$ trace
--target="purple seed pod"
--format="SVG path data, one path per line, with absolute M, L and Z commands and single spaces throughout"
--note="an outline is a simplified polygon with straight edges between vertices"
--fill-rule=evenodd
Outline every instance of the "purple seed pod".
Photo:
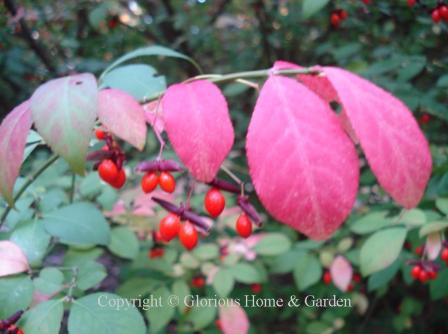
M 180 164 L 173 160 L 147 160 L 149 161 L 144 161 L 139 163 L 136 168 L 137 173 L 138 172 L 151 172 L 160 171 L 175 172 L 179 172 L 183 170 L 182 166 Z
M 208 184 L 213 187 L 222 190 L 233 193 L 239 194 L 241 191 L 241 190 L 240 186 L 236 185 L 233 183 L 220 179 L 215 178 L 209 183 Z
M 211 224 L 200 216 L 192 211 L 188 210 L 185 210 L 181 216 L 181 218 L 187 220 L 196 225 L 197 228 L 204 234 L 208 234 L 209 231 L 211 227 Z
M 180 216 L 181 220 L 187 220 L 194 224 L 200 231 L 206 234 L 208 233 L 212 225 L 210 224 L 200 216 L 192 211 L 186 208 L 182 205 L 178 206 L 170 202 L 156 197 L 152 197 L 152 200 L 156 202 L 166 210 L 179 216 Z
M 440 265 L 439 265 L 433 261 L 422 261 L 422 266 L 425 271 L 433 271 L 438 272 L 440 269 Z
M 243 211 L 247 214 L 254 224 L 258 227 L 262 226 L 262 222 L 260 217 L 258 213 L 254 207 L 249 201 L 248 197 L 244 196 L 238 196 L 237 203 Z
M 109 159 L 113 157 L 114 153 L 110 151 L 96 150 L 98 151 L 93 151 L 87 154 L 87 158 L 85 158 L 89 161 L 100 161 L 105 159 Z
M 448 241 L 447 240 L 443 240 L 442 244 L 444 248 L 445 247 L 448 248 Z
M 8 318 L 4 320 L 0 320 L 0 330 L 5 330 L 10 326 L 16 323 L 21 317 L 24 312 L 22 311 L 18 311 Z

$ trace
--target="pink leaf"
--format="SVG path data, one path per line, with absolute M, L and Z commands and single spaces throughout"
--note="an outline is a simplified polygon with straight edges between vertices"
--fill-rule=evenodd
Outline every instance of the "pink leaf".
M 200 80 L 189 83 L 172 85 L 168 88 L 162 100 L 165 125 L 171 144 L 179 157 L 195 178 L 203 182 L 210 182 L 216 175 L 222 163 L 232 147 L 234 137 L 234 133 L 228 110 L 226 100 L 217 86 L 207 80 Z
M 247 315 L 242 307 L 236 304 L 232 304 L 232 305 L 219 308 L 219 317 L 221 324 L 223 334 L 244 334 L 248 333 L 250 325 Z
M 425 246 L 425 248 L 428 259 L 433 261 L 436 260 L 442 248 L 442 243 L 440 231 L 435 233 L 432 233 L 428 235 Z
M 315 93 L 323 99 L 326 103 L 335 102 L 341 104 L 337 93 L 335 89 L 323 71 L 325 69 L 320 66 L 313 66 L 313 69 L 318 70 L 323 72 L 319 75 L 315 75 L 301 74 L 297 75 L 297 79 Z M 357 138 L 344 109 L 342 109 L 338 116 L 338 118 L 342 125 L 344 129 L 348 134 L 354 143 L 358 144 L 359 140 Z M 303 67 L 295 64 L 284 61 L 275 61 L 273 68 L 276 69 L 302 69 Z
M 115 89 L 107 89 L 99 92 L 98 101 L 98 118 L 106 128 L 120 138 L 128 142 L 140 150 L 142 150 L 145 144 L 147 130 L 144 111 L 138 102 L 130 95 L 122 91 Z
M 22 162 L 27 136 L 32 124 L 31 113 L 29 106 L 29 99 L 12 110 L 4 119 L 0 126 L 0 161 L 2 165 L 0 172 L 0 192 L 12 207 L 13 205 L 13 190 L 14 184 L 18 176 Z
M 432 163 L 428 144 L 411 113 L 403 103 L 386 91 L 364 79 L 354 74 L 342 69 L 330 67 L 325 67 L 325 73 L 337 92 L 340 100 L 364 151 L 371 168 L 383 188 L 400 204 L 407 208 L 414 208 L 420 200 L 430 176 Z
M 339 255 L 333 261 L 330 267 L 330 273 L 335 286 L 339 288 L 340 290 L 346 292 L 352 279 L 353 271 L 351 264 L 346 260 L 343 256 Z
M 28 260 L 22 250 L 14 243 L 10 241 L 0 241 L 0 277 L 19 273 L 24 272 L 29 270 Z
M 97 109 L 97 85 L 95 77 L 92 74 L 86 73 L 51 80 L 40 86 L 34 93 L 31 98 L 31 104 L 32 118 L 39 133 L 45 141 L 55 152 L 63 157 L 69 164 L 73 171 L 79 174 L 84 174 L 85 159 L 96 117 Z
M 319 97 L 295 80 L 279 76 L 273 76 L 267 80 L 260 93 L 249 127 L 246 146 L 251 176 L 257 193 L 265 207 L 276 219 L 287 224 L 314 239 L 326 239 L 333 233 L 349 214 L 356 197 L 359 176 L 358 161 L 354 146 L 339 124 L 335 115 Z

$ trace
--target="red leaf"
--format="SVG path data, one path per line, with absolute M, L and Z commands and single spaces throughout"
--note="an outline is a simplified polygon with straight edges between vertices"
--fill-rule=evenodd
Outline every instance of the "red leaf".
M 0 126 L 0 161 L 2 165 L 0 172 L 0 192 L 12 207 L 13 203 L 13 190 L 14 184 L 18 176 L 22 162 L 27 136 L 32 124 L 31 111 L 29 107 L 30 104 L 29 99 L 12 110 L 4 119 Z
M 135 146 L 137 149 L 142 150 L 145 144 L 147 130 L 144 110 L 136 100 L 130 95 L 122 91 L 115 89 L 107 89 L 99 92 L 98 99 L 98 118 L 106 128 L 117 136 Z
M 403 103 L 386 91 L 364 79 L 354 74 L 342 69 L 330 67 L 325 67 L 325 73 L 337 92 L 340 100 L 364 151 L 371 168 L 383 188 L 400 204 L 407 208 L 412 208 L 416 206 L 422 197 L 431 172 L 431 157 L 428 144 L 411 113 Z
M 335 286 L 339 288 L 342 291 L 347 291 L 347 290 L 352 279 L 353 271 L 351 264 L 342 256 L 340 255 L 333 260 L 330 269 L 331 276 Z
M 0 277 L 20 273 L 28 270 L 29 268 L 28 261 L 25 255 L 21 249 L 14 243 L 10 241 L 0 241 Z
M 247 315 L 242 307 L 233 303 L 232 305 L 224 307 L 219 307 L 219 317 L 221 324 L 223 334 L 244 334 L 248 333 L 250 325 Z
M 246 146 L 251 176 L 257 193 L 267 210 L 278 220 L 289 225 L 314 239 L 326 239 L 333 233 L 349 214 L 356 197 L 359 176 L 358 161 L 355 149 L 349 138 L 343 131 L 334 114 L 323 100 L 295 80 L 279 76 L 273 76 L 267 80 L 260 93 L 249 127 Z
M 234 138 L 234 133 L 228 110 L 226 100 L 217 86 L 207 80 L 200 80 L 189 83 L 172 85 L 168 88 L 162 100 L 165 125 L 170 141 L 175 151 L 181 160 L 195 178 L 203 182 L 210 182 L 216 175 L 223 161 L 231 149 Z

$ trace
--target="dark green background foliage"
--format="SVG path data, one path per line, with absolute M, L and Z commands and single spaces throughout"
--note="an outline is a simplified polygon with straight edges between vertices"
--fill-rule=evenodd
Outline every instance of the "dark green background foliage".
M 368 7 L 361 1 L 318 1 L 324 6 L 313 13 L 303 13 L 303 5 L 311 1 L 268 0 L 162 1 L 6 1 L 0 9 L 0 91 L 1 117 L 31 94 L 39 84 L 52 78 L 78 72 L 92 72 L 98 75 L 116 58 L 134 49 L 155 44 L 166 46 L 188 55 L 199 63 L 206 73 L 224 73 L 269 68 L 276 59 L 288 60 L 306 66 L 317 64 L 341 66 L 360 74 L 389 90 L 407 104 L 419 121 L 431 144 L 434 163 L 434 171 L 426 195 L 418 209 L 397 217 L 401 210 L 381 191 L 367 166 L 363 165 L 359 198 L 354 212 L 347 223 L 327 242 L 310 242 L 290 229 L 270 219 L 263 230 L 271 234 L 271 243 L 257 250 L 260 255 L 254 263 L 235 258 L 220 263 L 215 240 L 224 230 L 214 231 L 206 240 L 207 246 L 190 256 L 184 254 L 178 244 L 166 248 L 165 260 L 149 261 L 145 255 L 152 245 L 151 239 L 138 243 L 130 229 L 139 230 L 146 224 L 135 218 L 122 219 L 131 227 L 114 227 L 111 238 L 98 232 L 104 228 L 104 218 L 94 219 L 95 214 L 89 214 L 99 235 L 81 236 L 60 228 L 54 217 L 50 219 L 45 214 L 69 205 L 71 176 L 64 162 L 59 162 L 44 174 L 24 195 L 8 218 L 6 230 L 0 234 L 0 239 L 23 240 L 35 237 L 38 242 L 29 252 L 39 251 L 31 263 L 35 271 L 32 284 L 24 275 L 9 279 L 0 279 L 0 319 L 16 309 L 29 306 L 32 289 L 55 294 L 55 302 L 65 295 L 64 291 L 58 294 L 63 282 L 71 282 L 71 273 L 42 267 L 80 266 L 80 281 L 73 294 L 76 298 L 98 291 L 107 291 L 129 296 L 185 291 L 192 277 L 199 272 L 199 263 L 212 262 L 230 272 L 219 275 L 219 281 L 199 293 L 204 296 L 229 295 L 236 298 L 250 292 L 248 283 L 259 282 L 263 284 L 262 297 L 272 297 L 343 294 L 333 287 L 321 283 L 321 275 L 335 254 L 344 254 L 359 273 L 363 261 L 361 253 L 366 240 L 374 233 L 389 233 L 389 238 L 395 240 L 389 225 L 394 224 L 406 234 L 406 243 L 385 244 L 380 241 L 365 251 L 384 257 L 397 247 L 398 257 L 390 266 L 363 279 L 348 296 L 357 301 L 357 307 L 350 309 L 283 308 L 274 310 L 247 309 L 251 324 L 251 333 L 391 333 L 444 333 L 447 328 L 448 268 L 438 259 L 442 269 L 437 280 L 425 285 L 411 282 L 407 260 L 415 257 L 413 249 L 425 242 L 423 226 L 434 227 L 434 221 L 447 222 L 447 204 L 443 197 L 448 195 L 447 107 L 448 97 L 448 23 L 434 25 L 429 14 L 437 1 L 425 1 L 411 9 L 402 1 L 372 0 Z M 244 155 L 244 136 L 256 96 L 255 90 L 234 83 L 222 86 L 229 103 L 237 140 L 232 155 L 232 168 L 243 180 L 249 180 Z M 181 331 L 188 332 L 218 333 L 213 324 L 214 314 L 184 314 L 181 309 L 147 316 L 153 329 L 172 321 L 167 332 Z M 110 210 L 118 194 L 100 182 L 95 173 L 90 173 L 83 179 L 77 179 L 74 197 L 76 202 L 89 201 L 102 210 Z M 196 75 L 196 70 L 189 62 L 152 56 L 137 62 L 152 65 L 169 84 Z M 139 160 L 155 154 L 159 147 L 151 134 L 144 154 L 128 150 L 128 167 L 134 167 Z M 24 167 L 24 174 L 36 169 L 49 153 L 42 148 L 34 151 Z M 69 208 L 74 222 L 87 223 L 84 214 L 96 209 L 90 203 L 78 203 L 82 208 Z M 3 298 L 11 286 L 23 285 L 22 298 L 5 309 Z M 343 8 L 350 14 L 338 29 L 331 28 L 329 20 L 331 10 Z M 173 280 L 171 269 L 176 265 L 184 266 L 185 274 Z M 203 193 L 193 195 L 192 204 L 202 210 Z M 34 217 L 38 217 L 37 235 L 28 236 Z M 151 227 L 157 224 L 161 212 L 150 220 Z M 137 185 L 140 177 L 133 175 L 128 183 Z M 95 248 L 80 251 L 79 246 L 89 247 L 94 242 Z M 358 312 L 362 305 L 368 306 L 364 313 Z M 241 269 L 231 271 L 237 261 Z M 78 302 L 90 304 L 89 297 Z

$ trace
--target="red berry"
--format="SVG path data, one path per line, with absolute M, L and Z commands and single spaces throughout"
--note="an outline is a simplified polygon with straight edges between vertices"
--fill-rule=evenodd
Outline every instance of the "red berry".
M 210 215 L 211 217 L 215 218 L 219 216 L 222 212 L 224 210 L 225 204 L 225 199 L 222 193 L 218 189 L 214 188 L 212 188 L 206 193 L 204 202 L 206 210 Z
M 95 134 L 97 139 L 100 140 L 104 140 L 106 137 L 106 132 L 100 129 L 96 129 Z
M 347 11 L 343 10 L 342 9 L 339 13 L 339 16 L 341 20 L 343 20 L 347 19 L 348 15 Z
M 441 258 L 443 261 L 448 262 L 448 248 L 444 248 L 441 254 Z
M 256 294 L 260 293 L 262 290 L 262 285 L 258 283 L 254 283 L 250 285 L 250 288 L 253 293 Z
M 153 235 L 153 241 L 156 242 L 161 242 L 163 241 L 160 231 L 155 231 Z
M 176 186 L 176 182 L 175 179 L 170 173 L 166 172 L 162 172 L 159 177 L 159 184 L 162 190 L 163 190 L 166 192 L 170 193 L 174 192 Z
M 407 4 L 409 7 L 413 7 L 416 3 L 416 0 L 407 0 Z
M 448 6 L 446 5 L 444 5 L 440 7 L 439 10 L 441 18 L 448 22 Z
M 329 271 L 325 271 L 323 275 L 323 282 L 327 285 L 331 283 L 332 282 L 331 273 Z
M 353 281 L 356 283 L 360 283 L 362 279 L 362 278 L 359 274 L 355 273 L 353 276 Z
M 421 115 L 419 119 L 420 124 L 421 124 L 425 125 L 429 123 L 431 119 L 431 116 L 425 113 L 426 114 Z
M 421 270 L 419 274 L 419 280 L 423 283 L 424 283 L 429 279 L 429 275 L 428 274 L 425 270 Z
M 422 269 L 419 265 L 415 265 L 411 270 L 411 276 L 415 279 L 419 279 L 420 277 L 420 273 L 422 270 Z
M 432 21 L 435 23 L 439 23 L 441 19 L 441 14 L 439 10 L 440 9 L 435 9 L 432 11 L 431 18 L 432 16 Z
M 423 246 L 419 246 L 417 247 L 416 247 L 414 251 L 416 255 L 421 256 L 423 253 Z
M 111 185 L 111 186 L 117 189 L 119 189 L 123 187 L 123 186 L 126 182 L 126 175 L 124 169 L 122 169 L 118 171 L 118 175 L 116 179 L 113 181 L 108 183 Z
M 16 334 L 24 334 L 23 330 L 20 328 L 18 328 L 18 330 Z
M 348 293 L 349 292 L 352 292 L 354 288 L 353 286 L 354 285 L 350 283 L 347 288 Z
M 179 232 L 179 238 L 184 247 L 188 250 L 192 250 L 197 244 L 198 240 L 198 234 L 196 229 L 194 225 L 188 221 L 187 221 L 182 225 L 181 226 Z
M 362 0 L 364 4 L 369 5 L 371 2 L 371 0 Z
M 200 276 L 195 276 L 197 277 L 193 277 L 192 282 L 192 286 L 196 288 L 201 288 L 205 286 L 205 280 L 204 278 Z
M 151 172 L 144 175 L 141 181 L 141 187 L 144 193 L 149 193 L 155 190 L 159 182 L 159 177 L 156 173 L 152 172 Z
M 215 325 L 220 331 L 222 328 L 222 327 L 220 319 L 216 319 L 215 321 Z
M 117 167 L 115 163 L 111 160 L 103 160 L 98 167 L 98 171 L 99 175 L 105 182 L 110 183 L 114 181 L 117 179 L 119 172 Z
M 428 277 L 430 280 L 434 280 L 436 279 L 438 274 L 437 273 L 436 271 L 429 271 L 428 273 Z
M 242 213 L 238 218 L 236 222 L 236 230 L 240 236 L 244 238 L 248 238 L 251 235 L 252 231 L 252 223 L 245 213 Z
M 331 13 L 330 21 L 332 26 L 336 28 L 338 27 L 340 22 L 340 18 L 338 14 L 337 13 L 333 13 L 332 15 Z
M 164 249 L 162 248 L 154 248 L 150 250 L 148 256 L 149 254 L 149 258 L 153 258 L 162 257 L 164 254 Z
M 162 239 L 167 242 L 171 241 L 172 239 L 178 235 L 181 223 L 180 222 L 180 217 L 177 215 L 172 213 L 160 220 L 160 226 L 159 226 Z

